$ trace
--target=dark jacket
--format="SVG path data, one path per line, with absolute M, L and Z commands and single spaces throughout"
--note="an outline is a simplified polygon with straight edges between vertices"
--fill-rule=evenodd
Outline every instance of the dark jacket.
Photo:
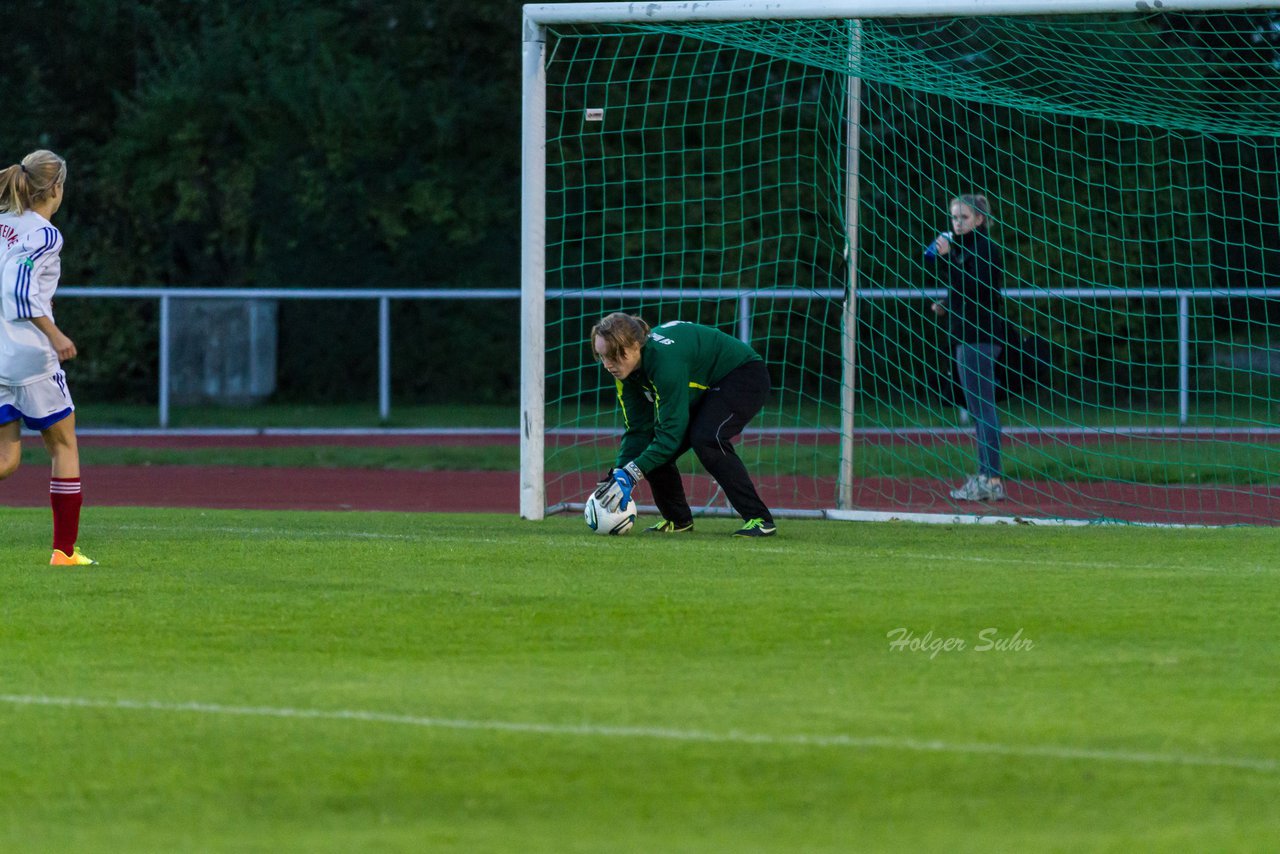
M 968 233 L 951 239 L 949 253 L 935 257 L 948 284 L 948 295 L 941 302 L 945 308 L 949 331 L 955 343 L 982 344 L 1005 342 L 1005 325 L 1002 291 L 1003 283 L 1003 264 L 1001 252 L 984 229 L 976 229 Z

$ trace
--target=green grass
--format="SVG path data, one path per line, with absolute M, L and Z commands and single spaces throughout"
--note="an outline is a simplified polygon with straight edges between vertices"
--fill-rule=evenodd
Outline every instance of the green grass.
M 81 460 L 84 465 L 214 465 L 260 467 L 315 467 L 444 471 L 511 471 L 519 469 L 519 448 L 515 445 L 491 446 L 428 446 L 372 447 L 329 445 L 284 447 L 223 447 L 201 448 L 95 447 L 91 438 L 81 439 Z M 23 452 L 31 464 L 45 464 L 48 460 L 47 452 L 34 444 Z
M 1119 440 L 1082 446 L 1063 444 L 1026 445 L 1010 440 L 1005 455 L 1006 474 L 1014 480 L 1113 481 L 1166 484 L 1269 484 L 1280 480 L 1280 444 L 1270 445 L 1181 440 L 1176 442 Z M 92 436 L 82 439 L 81 455 L 84 465 L 229 465 L 259 467 L 324 467 L 440 471 L 511 471 L 519 468 L 519 449 L 516 445 L 367 447 L 334 445 L 283 447 L 235 447 L 185 448 L 97 446 Z M 936 445 L 856 446 L 854 471 L 857 477 L 951 478 L 972 468 L 974 450 L 968 436 Z M 740 451 L 751 471 L 761 474 L 834 477 L 840 451 L 836 445 L 796 446 L 780 442 L 746 443 Z M 599 470 L 612 461 L 602 447 L 586 445 L 555 450 L 546 462 L 550 471 Z M 31 464 L 47 464 L 48 456 L 35 440 L 23 451 Z M 689 455 L 682 461 L 687 471 L 701 471 Z
M 478 405 L 393 406 L 388 422 L 381 423 L 376 403 L 323 405 L 273 404 L 245 407 L 201 405 L 197 406 L 173 406 L 170 410 L 170 428 L 228 428 L 453 427 L 516 428 L 520 422 L 518 406 Z M 77 405 L 77 422 L 87 427 L 152 428 L 158 427 L 158 407 L 154 405 L 138 405 L 89 402 Z
M 518 405 L 393 405 L 388 422 L 381 422 L 375 403 L 310 405 L 273 403 L 246 407 L 200 405 L 170 407 L 170 428 L 230 428 L 451 427 L 516 428 L 520 423 Z M 1179 426 L 1176 400 L 1112 407 L 1013 399 L 1002 403 L 1002 418 L 1009 425 L 1053 427 Z M 1274 426 L 1280 423 L 1280 411 L 1271 399 L 1218 395 L 1194 399 L 1188 425 L 1221 427 Z M 858 426 L 918 428 L 957 426 L 957 409 L 935 403 L 867 401 L 859 404 L 854 417 Z M 822 426 L 836 431 L 840 426 L 839 403 L 822 405 L 790 400 L 773 402 L 754 421 L 758 427 Z M 77 406 L 80 424 L 95 427 L 155 428 L 158 424 L 158 408 L 154 405 L 131 405 L 88 401 Z M 547 416 L 573 427 L 576 418 L 586 426 L 597 427 L 594 410 L 569 402 L 562 413 L 552 407 Z M 606 411 L 613 417 L 611 401 Z
M 535 523 L 490 516 L 268 513 L 96 508 L 86 514 L 81 542 L 103 565 L 68 571 L 44 567 L 47 512 L 8 509 L 1 552 L 0 849 L 30 852 L 667 851 L 1119 851 L 1270 850 L 1280 829 L 1280 732 L 1274 724 L 1274 609 L 1280 529 L 1161 530 L 958 527 L 785 521 L 772 541 L 732 541 L 730 519 L 703 519 L 688 537 L 607 539 L 589 535 L 576 517 Z M 950 653 L 891 649 L 888 635 L 898 629 L 967 642 Z M 981 632 L 1032 641 L 1031 649 L 979 651 Z

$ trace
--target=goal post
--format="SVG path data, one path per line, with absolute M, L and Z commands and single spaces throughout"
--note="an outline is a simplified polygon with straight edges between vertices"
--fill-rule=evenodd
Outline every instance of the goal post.
M 1193 524 L 1272 521 L 1280 507 L 1280 428 L 1272 399 L 1280 381 L 1280 347 L 1272 277 L 1280 272 L 1277 86 L 1261 69 L 1280 66 L 1274 14 L 1264 2 L 1165 0 L 1160 5 L 1110 0 L 901 0 L 897 2 L 712 0 L 705 2 L 530 3 L 524 7 L 520 515 L 531 520 L 577 505 L 612 460 L 621 424 L 607 379 L 591 360 L 585 333 L 601 314 L 623 309 L 655 322 L 696 319 L 747 339 L 767 361 L 776 384 L 772 402 L 744 435 L 739 450 L 776 512 L 869 518 L 956 518 L 969 515 Z M 991 198 L 993 237 L 1004 253 L 1010 338 L 998 364 L 1008 502 L 975 505 L 948 494 L 975 466 L 974 430 L 955 385 L 950 342 L 928 307 L 946 285 L 921 256 L 921 247 L 946 226 L 946 202 L 963 193 Z M 692 463 L 685 469 L 695 512 L 729 513 L 714 484 Z
M 519 507 L 521 516 L 530 519 L 542 519 L 546 506 L 545 473 L 545 371 L 546 227 L 545 223 L 546 163 L 546 121 L 545 28 L 526 17 L 524 25 L 522 92 L 521 279 L 520 340 L 521 382 Z

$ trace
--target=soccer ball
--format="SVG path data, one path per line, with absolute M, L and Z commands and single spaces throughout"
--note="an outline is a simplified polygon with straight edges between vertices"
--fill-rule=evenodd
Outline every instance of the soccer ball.
M 626 510 L 609 511 L 601 504 L 593 492 L 586 499 L 584 510 L 584 517 L 588 528 L 597 534 L 604 535 L 622 535 L 628 533 L 633 526 L 637 518 L 634 499 L 627 505 Z

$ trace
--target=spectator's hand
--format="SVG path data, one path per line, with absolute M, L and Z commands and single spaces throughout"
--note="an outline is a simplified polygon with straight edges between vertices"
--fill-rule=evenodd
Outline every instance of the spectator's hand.
M 933 302 L 931 305 L 931 310 L 934 314 L 939 315 L 943 315 L 946 311 L 946 306 L 939 302 Z

